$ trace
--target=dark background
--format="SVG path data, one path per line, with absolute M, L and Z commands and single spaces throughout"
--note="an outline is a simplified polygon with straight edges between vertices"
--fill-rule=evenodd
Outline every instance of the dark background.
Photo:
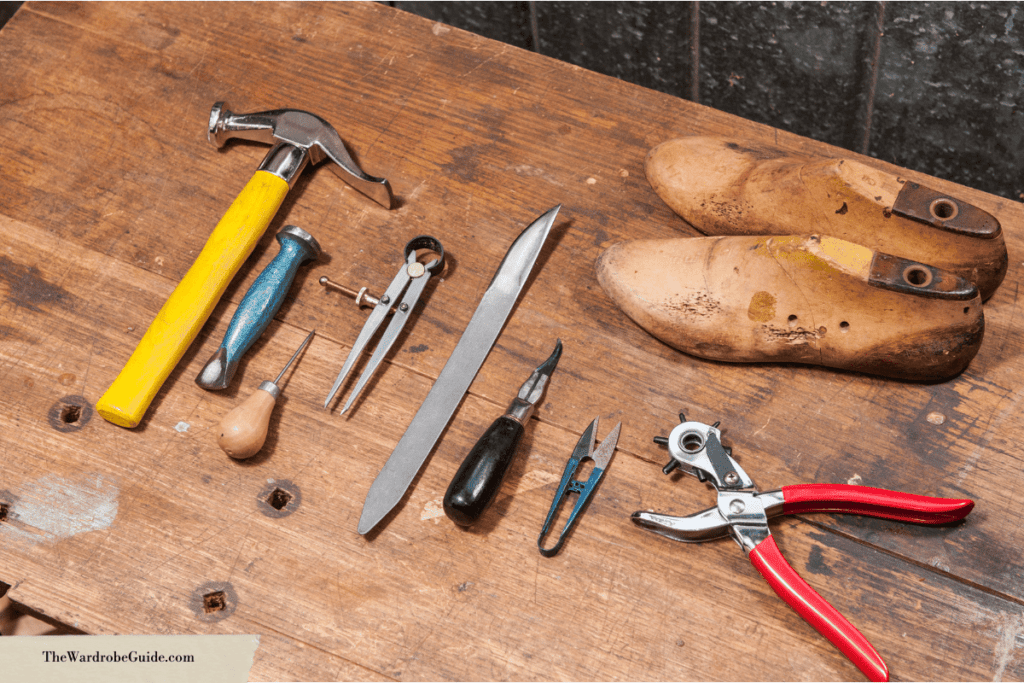
M 1024 201 L 1024 2 L 392 2 L 391 6 L 620 79 L 694 101 L 736 115 L 1015 200 Z M 22 3 L 0 1 L 0 27 Z

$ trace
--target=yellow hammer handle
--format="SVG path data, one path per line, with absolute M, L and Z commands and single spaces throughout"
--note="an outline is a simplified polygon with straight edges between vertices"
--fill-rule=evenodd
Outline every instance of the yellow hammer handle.
M 156 394 L 208 318 L 228 284 L 259 241 L 279 208 L 289 188 L 287 181 L 267 171 L 257 171 L 219 222 L 198 257 L 159 312 L 123 369 L 96 405 L 97 412 L 106 420 L 122 427 L 136 427 Z

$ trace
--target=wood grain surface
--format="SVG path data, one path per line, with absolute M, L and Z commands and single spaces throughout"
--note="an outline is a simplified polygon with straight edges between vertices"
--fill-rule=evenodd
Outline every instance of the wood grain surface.
M 641 508 L 688 515 L 713 503 L 713 492 L 694 480 L 661 475 L 667 455 L 650 437 L 670 431 L 682 409 L 693 419 L 723 422 L 724 440 L 762 490 L 804 482 L 860 483 L 914 493 L 973 498 L 978 506 L 963 524 L 935 529 L 842 515 L 811 515 L 772 522 L 779 546 L 798 572 L 873 642 L 897 679 L 1016 680 L 1024 679 L 1024 554 L 1021 541 L 1022 346 L 1018 305 L 1024 221 L 1022 205 L 911 172 L 909 178 L 961 195 L 1001 219 L 1011 257 L 1006 280 L 985 306 L 985 340 L 965 373 L 945 383 L 917 384 L 816 367 L 726 364 L 687 357 L 646 334 L 611 303 L 594 279 L 594 259 L 618 240 L 695 235 L 652 191 L 642 173 L 646 151 L 666 139 L 696 134 L 728 135 L 823 157 L 838 150 L 374 4 L 338 3 L 28 3 L 0 32 L 0 246 L 0 577 L 15 602 L 85 633 L 259 633 L 252 680 L 859 680 L 857 669 L 776 597 L 731 541 L 682 546 L 634 527 L 628 516 Z M 208 323 L 134 431 L 108 424 L 91 411 L 268 148 L 236 142 L 218 151 L 205 140 L 209 108 L 220 99 L 239 112 L 289 107 L 310 110 L 333 123 L 367 173 L 389 178 L 402 204 L 388 213 L 323 169 L 306 171 Z M 355 532 L 365 494 L 444 365 L 510 242 L 530 221 L 559 202 L 563 209 L 526 291 L 441 440 L 397 511 L 367 538 Z M 440 238 L 452 262 L 350 416 L 320 407 L 367 313 L 318 285 L 318 277 L 382 290 L 399 266 L 406 241 L 421 233 Z M 476 526 L 464 531 L 443 517 L 440 498 L 463 457 L 557 339 L 566 348 L 499 498 Z M 225 393 L 203 392 L 192 380 L 222 338 L 237 302 L 278 249 L 272 235 L 287 223 L 301 226 L 318 239 L 327 256 L 299 272 L 292 293 Z M 558 557 L 544 559 L 534 545 L 563 466 L 584 427 L 600 415 L 600 437 L 622 419 L 620 446 L 589 509 Z M 238 463 L 216 448 L 217 426 L 224 414 L 278 371 L 311 328 L 318 333 L 287 377 L 261 454 Z M 275 488 L 293 496 L 282 511 L 266 503 Z M 222 592 L 226 608 L 207 613 L 202 597 Z

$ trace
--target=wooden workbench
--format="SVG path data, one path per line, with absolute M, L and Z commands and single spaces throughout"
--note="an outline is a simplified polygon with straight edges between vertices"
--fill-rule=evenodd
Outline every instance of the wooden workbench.
M 0 445 L 0 576 L 14 601 L 87 633 L 260 633 L 252 680 L 524 680 L 861 679 L 860 671 L 775 596 L 732 541 L 684 546 L 636 528 L 628 516 L 641 508 L 687 515 L 713 503 L 713 493 L 695 480 L 662 476 L 667 455 L 650 437 L 670 431 L 680 410 L 706 423 L 721 420 L 726 442 L 762 490 L 803 482 L 855 482 L 915 493 L 973 498 L 978 507 L 963 524 L 935 529 L 852 516 L 811 515 L 772 522 L 780 547 L 795 568 L 876 646 L 897 679 L 1024 679 L 1024 600 L 1021 315 L 1018 309 L 1024 215 L 1020 204 L 909 172 L 908 177 L 962 195 L 1001 219 L 1010 252 L 1009 274 L 986 306 L 985 343 L 965 374 L 949 382 L 921 385 L 813 367 L 714 363 L 680 354 L 649 336 L 610 303 L 592 275 L 596 256 L 618 239 L 696 235 L 663 204 L 644 179 L 643 159 L 650 147 L 672 137 L 719 132 L 817 155 L 850 154 L 374 4 L 28 3 L 0 33 Z M 367 172 L 389 178 L 402 205 L 388 213 L 322 169 L 306 173 L 138 429 L 122 430 L 91 412 L 267 147 L 235 142 L 218 152 L 205 138 L 209 108 L 220 99 L 242 112 L 294 106 L 333 122 Z M 534 276 L 461 406 L 397 513 L 368 538 L 355 531 L 366 492 L 445 363 L 510 242 L 526 224 L 558 202 L 564 207 Z M 351 416 L 320 407 L 366 315 L 347 298 L 319 287 L 318 277 L 381 289 L 394 275 L 407 239 L 426 232 L 442 240 L 452 264 Z M 500 498 L 475 528 L 458 529 L 441 513 L 440 497 L 468 449 L 558 339 L 566 349 Z M 297 224 L 316 236 L 328 256 L 301 271 L 287 302 L 226 392 L 204 392 L 193 382 L 253 279 L 278 251 L 272 235 L 285 224 Z M 581 432 L 598 415 L 601 437 L 621 419 L 620 445 L 596 497 L 561 554 L 545 560 L 534 545 L 564 463 Z M 313 327 L 318 333 L 286 383 L 262 454 L 247 462 L 230 461 L 216 446 L 217 425 L 224 414 L 279 369 Z M 282 511 L 266 504 L 275 487 L 295 496 Z M 203 595 L 224 594 L 224 609 L 204 610 Z

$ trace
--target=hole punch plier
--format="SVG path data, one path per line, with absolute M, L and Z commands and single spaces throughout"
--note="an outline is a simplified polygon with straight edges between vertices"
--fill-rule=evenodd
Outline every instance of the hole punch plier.
M 672 459 L 663 470 L 667 475 L 677 468 L 714 486 L 718 493 L 717 506 L 692 515 L 680 517 L 641 511 L 633 514 L 632 519 L 637 525 L 678 541 L 701 542 L 731 535 L 775 592 L 844 654 L 872 681 L 887 681 L 889 674 L 886 663 L 863 635 L 799 576 L 783 557 L 769 530 L 768 519 L 779 515 L 818 512 L 859 514 L 905 522 L 934 525 L 962 520 L 975 507 L 972 500 L 929 497 L 855 485 L 817 484 L 786 486 L 778 490 L 761 493 L 723 444 L 717 425 L 688 421 L 680 414 L 681 423 L 674 428 L 669 437 L 656 437 L 654 442 L 668 446 Z

